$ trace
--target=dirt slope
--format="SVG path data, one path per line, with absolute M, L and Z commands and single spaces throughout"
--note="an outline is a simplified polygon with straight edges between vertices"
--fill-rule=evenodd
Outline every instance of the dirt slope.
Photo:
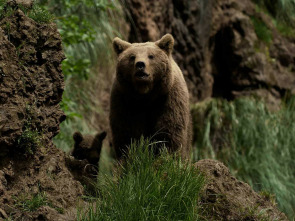
M 0 20 L 0 153 L 0 219 L 10 217 L 14 220 L 73 220 L 77 210 L 77 202 L 84 191 L 82 185 L 74 179 L 71 173 L 65 166 L 65 154 L 53 145 L 52 139 L 59 131 L 59 124 L 66 118 L 59 105 L 64 87 L 63 75 L 61 71 L 61 62 L 64 58 L 61 43 L 61 39 L 55 24 L 39 24 L 29 18 L 21 11 L 17 10 L 10 16 Z M 35 208 L 29 203 L 39 198 L 42 202 L 40 207 Z
M 259 194 L 257 193 L 247 184 L 238 180 L 230 174 L 229 169 L 221 162 L 214 160 L 207 159 L 198 161 L 195 165 L 198 169 L 206 174 L 207 180 L 207 185 L 206 183 L 204 194 L 200 203 L 201 208 L 201 212 L 207 220 L 229 220 L 242 221 L 251 220 L 255 221 L 262 220 L 288 220 L 284 213 L 280 212 L 277 208 L 275 201 L 267 195 Z

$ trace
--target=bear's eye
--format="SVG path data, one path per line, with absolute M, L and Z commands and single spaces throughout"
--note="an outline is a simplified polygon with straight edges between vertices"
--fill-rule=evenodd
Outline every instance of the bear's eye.
M 154 55 L 149 55 L 148 57 L 149 59 L 153 59 L 154 57 Z
M 135 55 L 131 55 L 130 58 L 131 61 L 135 60 Z

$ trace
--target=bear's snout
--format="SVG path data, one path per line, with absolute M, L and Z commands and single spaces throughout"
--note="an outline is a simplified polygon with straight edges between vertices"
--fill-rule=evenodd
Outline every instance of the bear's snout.
M 139 62 L 136 62 L 135 66 L 137 70 L 142 71 L 145 69 L 145 63 L 141 61 L 137 61 Z

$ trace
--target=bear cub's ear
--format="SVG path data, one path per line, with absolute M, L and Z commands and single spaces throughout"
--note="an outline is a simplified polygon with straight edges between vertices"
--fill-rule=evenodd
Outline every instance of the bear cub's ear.
M 131 43 L 124 41 L 117 37 L 113 39 L 113 47 L 115 51 L 117 54 L 118 55 L 120 54 L 129 47 L 131 46 Z
M 83 135 L 79 132 L 78 131 L 73 134 L 73 138 L 75 142 L 81 142 L 83 139 Z
M 101 141 L 103 141 L 105 138 L 107 134 L 105 131 L 102 132 L 96 135 L 96 138 Z
M 174 44 L 174 39 L 172 35 L 171 34 L 167 34 L 165 35 L 159 40 L 155 42 L 156 45 L 163 50 L 169 55 L 172 53 Z

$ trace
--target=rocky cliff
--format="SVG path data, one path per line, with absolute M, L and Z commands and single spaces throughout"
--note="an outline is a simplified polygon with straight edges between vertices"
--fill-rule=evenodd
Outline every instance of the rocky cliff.
M 40 24 L 29 18 L 15 6 L 9 15 L 0 19 L 0 220 L 13 218 L 13 220 L 73 220 L 76 214 L 78 198 L 83 194 L 83 187 L 72 175 L 65 165 L 65 154 L 53 145 L 52 139 L 59 131 L 59 125 L 66 117 L 58 104 L 61 100 L 64 87 L 63 75 L 61 69 L 61 63 L 64 58 L 60 37 L 55 24 Z
M 275 27 L 271 17 L 266 14 L 250 0 L 212 0 L 204 1 L 192 0 L 188 1 L 168 0 L 161 1 L 125 0 L 124 5 L 127 19 L 130 24 L 130 41 L 153 41 L 158 39 L 166 33 L 171 33 L 175 38 L 175 47 L 174 56 L 183 71 L 191 93 L 191 101 L 200 101 L 210 97 L 220 97 L 230 100 L 243 95 L 256 95 L 265 99 L 271 107 L 276 108 L 282 98 L 291 94 L 295 94 L 295 40 L 281 35 Z M 257 29 L 260 24 L 263 33 L 259 33 Z

